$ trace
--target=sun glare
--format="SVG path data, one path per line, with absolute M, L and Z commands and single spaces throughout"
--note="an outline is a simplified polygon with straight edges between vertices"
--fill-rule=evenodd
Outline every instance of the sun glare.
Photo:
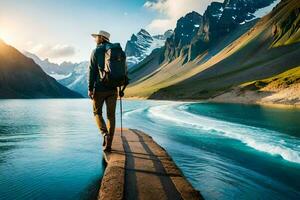
M 13 40 L 12 37 L 8 34 L 4 32 L 0 31 L 0 39 L 2 39 L 5 43 L 10 44 L 14 41 Z

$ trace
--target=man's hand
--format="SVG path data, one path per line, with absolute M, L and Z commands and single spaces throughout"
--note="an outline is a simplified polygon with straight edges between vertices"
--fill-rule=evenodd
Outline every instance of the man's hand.
M 88 91 L 88 95 L 92 100 L 94 97 L 94 91 Z
M 124 96 L 124 92 L 120 90 L 119 92 L 119 96 L 122 97 Z

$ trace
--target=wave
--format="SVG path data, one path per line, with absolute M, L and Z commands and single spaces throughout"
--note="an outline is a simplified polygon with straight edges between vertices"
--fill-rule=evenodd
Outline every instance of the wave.
M 194 114 L 186 111 L 188 104 L 181 104 L 176 103 L 172 104 L 150 107 L 148 111 L 150 117 L 155 117 L 160 119 L 169 121 L 174 122 L 181 126 L 186 126 L 187 125 L 192 128 L 203 130 L 210 134 L 216 134 L 233 139 L 239 140 L 240 141 L 248 146 L 257 150 L 263 152 L 273 155 L 279 155 L 285 160 L 296 163 L 300 163 L 300 142 L 297 138 L 278 132 L 266 129 L 244 125 L 220 120 L 204 116 Z

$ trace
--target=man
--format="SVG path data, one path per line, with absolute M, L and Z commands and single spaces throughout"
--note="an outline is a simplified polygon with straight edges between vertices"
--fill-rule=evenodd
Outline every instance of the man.
M 110 151 L 114 133 L 115 129 L 115 116 L 116 104 L 118 95 L 117 91 L 117 87 L 108 86 L 104 84 L 100 79 L 99 70 L 104 68 L 105 61 L 105 57 L 106 45 L 110 44 L 109 40 L 110 36 L 109 32 L 103 31 L 99 31 L 99 33 L 92 35 L 95 39 L 97 46 L 93 51 L 91 55 L 89 68 L 88 95 L 93 101 L 93 112 L 98 126 L 103 136 L 103 151 Z M 102 108 L 104 103 L 106 104 L 107 116 L 107 125 L 103 118 L 102 112 Z

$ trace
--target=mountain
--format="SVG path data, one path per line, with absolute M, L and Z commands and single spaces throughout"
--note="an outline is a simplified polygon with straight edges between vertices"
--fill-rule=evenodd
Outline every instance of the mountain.
M 65 62 L 64 62 L 60 64 L 52 63 L 47 59 L 42 60 L 37 56 L 36 55 L 29 52 L 24 52 L 24 54 L 28 57 L 33 59 L 37 64 L 41 66 L 44 71 L 50 76 L 56 79 L 59 83 L 68 88 L 74 91 L 75 91 L 85 97 L 87 97 L 87 81 L 88 65 L 88 61 L 84 61 L 79 63 Z
M 185 62 L 195 59 L 199 55 L 218 43 L 225 37 L 248 22 L 249 22 L 257 18 L 256 13 L 261 9 L 272 4 L 275 0 L 225 0 L 224 3 L 216 2 L 212 2 L 202 16 L 194 11 L 190 13 L 178 20 L 177 25 L 174 31 L 173 37 L 167 40 L 164 55 L 166 61 L 171 61 L 180 56 L 181 55 L 187 55 Z
M 74 67 L 78 65 L 78 63 L 66 62 L 64 62 L 60 64 L 53 63 L 48 60 L 50 59 L 45 59 L 43 60 L 41 59 L 36 55 L 26 51 L 22 53 L 30 58 L 31 58 L 49 75 L 57 80 L 62 79 L 68 76 L 74 69 Z
M 298 0 L 283 0 L 275 7 L 271 13 L 258 20 L 259 14 L 265 13 L 268 8 L 270 12 L 276 3 L 276 1 L 228 0 L 223 3 L 212 3 L 207 9 L 202 17 L 194 13 L 190 13 L 183 18 L 188 19 L 197 15 L 199 20 L 195 27 L 198 28 L 197 33 L 192 39 L 184 40 L 185 34 L 194 34 L 191 24 L 188 26 L 192 32 L 180 34 L 180 30 L 182 19 L 178 20 L 173 36 L 168 39 L 165 46 L 161 48 L 156 52 L 150 55 L 151 59 L 145 58 L 145 62 L 140 63 L 131 70 L 130 75 L 133 81 L 130 85 L 127 91 L 127 97 L 139 97 L 161 99 L 205 99 L 214 97 L 230 91 L 237 87 L 242 87 L 242 84 L 257 80 L 262 80 L 273 77 L 299 66 L 300 66 L 299 21 L 299 9 L 300 5 Z
M 59 82 L 60 83 L 65 86 L 72 90 L 73 90 L 81 94 L 82 96 L 87 97 L 87 92 L 88 84 L 87 86 L 88 79 L 87 81 L 88 73 L 88 68 L 89 62 L 85 61 L 80 63 L 76 66 L 75 66 L 73 71 L 68 77 L 58 80 Z
M 77 93 L 72 91 L 65 87 L 61 85 L 53 78 L 49 76 L 31 59 L 25 56 L 16 49 L 0 40 L 0 98 L 66 98 L 78 98 L 82 96 Z
M 170 30 L 166 31 L 164 34 L 151 36 L 145 29 L 141 29 L 137 34 L 132 35 L 130 40 L 128 40 L 126 44 L 125 51 L 127 58 L 127 64 L 129 68 L 140 62 L 147 56 L 155 49 L 163 46 L 167 38 L 171 36 L 173 32 Z
M 192 39 L 196 36 L 198 31 L 202 25 L 203 23 L 203 18 L 199 13 L 195 12 L 190 12 L 192 13 L 189 13 L 185 16 L 181 18 L 177 21 L 177 24 L 173 34 L 166 40 L 164 56 L 165 57 L 165 61 L 171 61 L 180 56 L 187 53 L 188 48 L 184 48 L 191 43 Z
M 207 8 L 203 15 L 203 16 L 196 12 L 191 12 L 180 18 L 177 22 L 176 27 L 172 35 L 167 38 L 164 46 L 159 49 L 160 53 L 156 52 L 148 56 L 153 58 L 151 59 L 144 58 L 149 62 L 141 62 L 135 65 L 130 71 L 130 75 L 134 85 L 137 85 L 137 80 L 143 76 L 145 81 L 145 76 L 155 72 L 162 66 L 169 65 L 182 66 L 186 64 L 190 66 L 183 69 L 185 71 L 197 64 L 204 63 L 251 28 L 262 14 L 270 11 L 277 3 L 273 0 L 261 0 L 257 1 L 249 0 L 230 0 L 223 3 L 217 2 L 212 2 Z M 165 73 L 172 74 L 177 71 L 171 68 L 172 73 L 165 71 Z M 156 57 L 153 57 L 155 53 Z

